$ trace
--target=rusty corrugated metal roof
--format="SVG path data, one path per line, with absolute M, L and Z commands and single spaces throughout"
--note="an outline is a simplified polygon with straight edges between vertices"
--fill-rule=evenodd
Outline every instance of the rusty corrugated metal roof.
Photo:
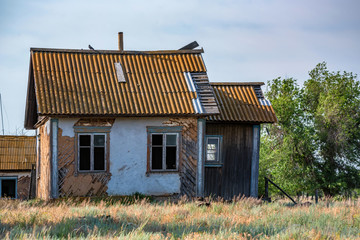
M 30 170 L 32 164 L 35 164 L 36 158 L 36 137 L 24 136 L 0 136 L 0 170 Z
M 140 115 L 145 116 L 177 114 L 181 115 L 192 114 L 197 114 L 192 100 L 197 98 L 197 94 L 188 88 L 184 74 L 186 72 L 207 72 L 201 54 L 202 50 L 151 51 L 142 52 L 128 51 L 121 52 L 117 51 L 43 49 L 31 49 L 31 56 L 32 68 L 35 84 L 35 90 L 37 106 L 37 114 L 42 115 L 123 115 L 127 116 Z M 118 82 L 114 63 L 122 63 L 126 82 Z
M 215 95 L 220 111 L 220 115 L 207 116 L 208 121 L 222 121 L 245 122 L 272 123 L 277 122 L 276 116 L 270 102 L 264 99 L 258 98 L 255 92 L 255 87 L 261 90 L 260 86 L 265 83 L 254 83 L 228 83 L 222 82 L 220 83 L 211 83 L 214 90 Z

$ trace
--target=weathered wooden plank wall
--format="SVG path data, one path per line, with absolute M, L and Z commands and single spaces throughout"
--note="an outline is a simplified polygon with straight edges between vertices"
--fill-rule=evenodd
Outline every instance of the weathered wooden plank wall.
M 171 126 L 183 126 L 182 133 L 182 138 L 180 160 L 179 167 L 181 184 L 180 189 L 180 194 L 185 195 L 191 198 L 196 196 L 196 180 L 197 158 L 197 118 L 172 118 L 168 121 L 163 123 L 164 125 Z
M 250 194 L 251 166 L 253 130 L 253 126 L 249 124 L 223 123 L 207 123 L 206 130 L 206 135 L 222 135 L 223 139 L 221 152 L 221 156 L 223 163 L 222 167 L 205 167 L 205 194 L 208 195 L 220 196 L 226 199 L 230 199 L 235 196 L 242 195 L 249 196 Z

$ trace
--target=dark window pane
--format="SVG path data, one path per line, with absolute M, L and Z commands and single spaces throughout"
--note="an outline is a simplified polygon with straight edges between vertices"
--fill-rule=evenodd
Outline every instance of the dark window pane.
M 167 146 L 171 145 L 175 146 L 174 145 L 176 146 L 176 142 L 177 136 L 175 135 L 166 135 L 166 144 Z
M 176 169 L 176 147 L 166 147 L 166 169 Z
M 79 169 L 82 170 L 90 170 L 90 148 L 80 148 L 80 161 L 79 166 L 80 164 Z
M 162 169 L 162 147 L 152 147 L 152 169 Z
M 94 170 L 105 170 L 105 148 L 103 147 L 94 147 Z
M 219 139 L 215 138 L 209 138 L 208 140 L 208 144 L 211 145 L 216 145 L 217 147 Z
M 105 144 L 105 136 L 103 135 L 94 135 L 94 146 L 104 146 Z
M 163 135 L 161 134 L 152 134 L 152 145 L 162 145 L 163 143 Z
M 6 180 L 2 180 L 1 183 L 2 183 L 1 190 L 1 197 L 15 198 L 16 196 L 16 180 L 14 179 L 10 179 Z
M 91 144 L 91 135 L 81 135 L 79 136 L 80 140 L 80 146 L 90 146 Z

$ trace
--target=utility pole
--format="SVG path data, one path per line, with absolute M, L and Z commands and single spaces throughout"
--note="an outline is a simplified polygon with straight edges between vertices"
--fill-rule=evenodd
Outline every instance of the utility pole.
M 1 92 L 0 95 L 0 107 L 1 113 L 2 127 L 2 133 L 4 136 L 4 129 L 3 114 L 2 103 L 1 96 Z

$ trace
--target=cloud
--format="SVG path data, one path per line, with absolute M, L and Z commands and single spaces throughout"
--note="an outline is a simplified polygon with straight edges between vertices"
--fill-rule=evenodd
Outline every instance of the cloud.
M 309 1 L 261 0 L 257 1 L 241 0 L 227 0 L 223 1 L 207 0 L 188 0 L 176 1 L 154 0 L 150 1 L 138 0 L 130 1 L 108 0 L 104 1 L 86 0 L 74 1 L 70 0 L 56 1 L 35 0 L 31 1 L 20 0 L 16 1 L 4 0 L 0 4 L 0 90 L 6 103 L 12 106 L 7 106 L 13 129 L 23 123 L 23 108 L 26 92 L 30 47 L 65 48 L 86 48 L 90 44 L 97 49 L 117 49 L 117 31 L 123 31 L 125 49 L 137 50 L 177 49 L 196 39 L 205 50 L 204 57 L 211 81 L 265 81 L 283 75 L 297 78 L 301 81 L 306 80 L 308 71 L 319 62 L 326 61 L 333 70 L 343 70 L 359 72 L 360 58 L 360 48 L 358 41 L 360 34 L 360 17 L 358 13 L 360 2 L 355 0 L 325 0 Z M 17 87 L 13 88 L 12 83 L 16 83 Z

